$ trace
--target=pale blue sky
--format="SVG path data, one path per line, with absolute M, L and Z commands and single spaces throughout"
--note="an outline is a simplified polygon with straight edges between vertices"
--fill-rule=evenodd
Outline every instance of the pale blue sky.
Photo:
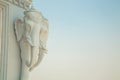
M 120 80 L 120 27 L 120 0 L 33 0 L 35 8 L 36 8 L 41 11 L 46 18 L 48 18 L 50 26 L 49 25 L 49 29 L 48 49 L 48 53 L 44 59 L 42 63 L 32 74 L 32 80 Z

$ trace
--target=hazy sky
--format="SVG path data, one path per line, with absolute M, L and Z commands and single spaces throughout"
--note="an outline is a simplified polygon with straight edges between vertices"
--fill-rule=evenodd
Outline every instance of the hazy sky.
M 35 8 L 36 8 L 41 11 L 46 18 L 48 18 L 49 22 L 49 29 L 48 49 L 48 53 L 39 67 L 34 70 L 31 75 L 31 80 L 120 80 L 120 0 L 33 0 Z

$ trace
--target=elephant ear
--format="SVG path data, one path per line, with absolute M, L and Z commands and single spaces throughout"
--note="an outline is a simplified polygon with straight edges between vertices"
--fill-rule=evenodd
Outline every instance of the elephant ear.
M 23 18 L 18 18 L 17 20 L 16 18 L 15 25 L 15 30 L 17 41 L 21 41 L 19 40 L 21 39 L 24 32 L 24 26 L 23 25 L 24 21 L 23 23 Z
M 43 50 L 42 53 L 47 53 L 46 47 L 48 36 L 48 30 L 49 32 L 48 24 L 48 20 L 46 19 L 45 18 L 42 24 L 42 28 L 40 32 L 40 46 L 42 49 Z

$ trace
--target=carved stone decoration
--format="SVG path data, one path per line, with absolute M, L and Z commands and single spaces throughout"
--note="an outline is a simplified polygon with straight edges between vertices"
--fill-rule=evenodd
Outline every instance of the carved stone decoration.
M 15 30 L 17 41 L 18 41 L 21 53 L 21 71 L 20 80 L 30 80 L 28 79 L 29 77 L 29 72 L 33 70 L 36 66 L 38 66 L 43 58 L 44 54 L 47 52 L 46 47 L 46 43 L 48 36 L 48 20 L 43 17 L 42 14 L 34 9 L 31 9 L 27 11 L 24 11 L 24 15 L 26 15 L 22 18 L 17 18 L 15 22 Z
M 9 16 L 8 11 L 9 13 L 9 8 L 8 4 L 4 3 L 0 0 L 0 47 L 1 45 L 0 50 L 0 80 L 7 80 L 7 64 L 8 60 L 7 62 L 8 54 L 8 29 L 7 29 L 9 25 L 8 21 L 9 19 L 8 14 Z
M 4 0 L 7 1 L 13 4 L 23 8 L 25 9 L 29 9 L 31 4 L 32 4 L 32 0 Z

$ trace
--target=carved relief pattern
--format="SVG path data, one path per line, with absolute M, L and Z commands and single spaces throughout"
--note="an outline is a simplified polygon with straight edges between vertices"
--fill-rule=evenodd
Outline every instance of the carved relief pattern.
M 21 75 L 20 80 L 29 80 L 28 78 L 29 72 L 39 65 L 43 58 L 45 53 L 46 53 L 46 43 L 48 35 L 48 20 L 42 16 L 41 12 L 39 12 L 34 9 L 30 9 L 30 10 L 24 12 L 24 15 L 26 15 L 22 18 L 17 18 L 15 24 L 15 28 L 16 38 L 19 44 L 20 44 L 21 56 Z
M 4 0 L 7 1 L 13 4 L 23 8 L 25 9 L 29 9 L 31 4 L 32 4 L 32 0 Z

